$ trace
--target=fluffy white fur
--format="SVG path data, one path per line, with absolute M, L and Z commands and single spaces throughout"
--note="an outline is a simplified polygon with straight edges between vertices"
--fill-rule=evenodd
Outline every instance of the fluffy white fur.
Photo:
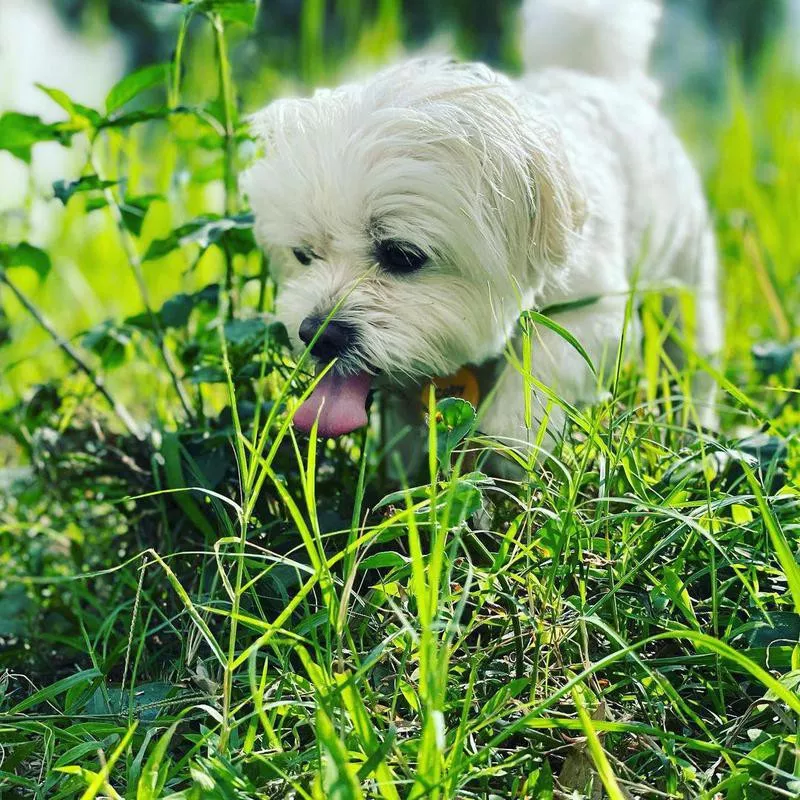
M 337 304 L 336 318 L 353 324 L 358 332 L 359 348 L 338 364 L 341 371 L 378 370 L 402 386 L 498 356 L 516 332 L 520 311 L 601 294 L 599 303 L 560 315 L 557 320 L 580 340 L 597 365 L 613 361 L 621 338 L 627 294 L 636 271 L 638 286 L 680 282 L 697 290 L 697 344 L 709 355 L 721 346 L 720 314 L 717 303 L 715 245 L 698 175 L 657 105 L 655 86 L 645 69 L 660 10 L 656 0 L 526 0 L 523 42 L 528 73 L 516 82 L 480 64 L 417 59 L 389 68 L 365 81 L 315 93 L 312 98 L 278 100 L 254 117 L 254 129 L 264 141 L 266 156 L 247 172 L 242 183 L 255 211 L 257 238 L 269 252 L 279 289 L 278 313 L 296 342 L 301 320 L 314 313 L 325 315 Z M 537 379 L 573 404 L 593 401 L 599 384 L 573 347 L 547 329 L 537 331 L 532 367 Z M 532 439 L 524 423 L 524 378 L 508 365 L 482 422 L 484 432 L 519 443 Z M 374 264 L 373 243 L 384 236 L 409 241 L 429 255 L 429 263 L 413 275 L 393 276 Z M 713 420 L 711 385 L 701 385 L 694 399 L 705 423 Z M 318 258 L 305 267 L 291 254 L 296 246 L 312 248 Z M 557 407 L 549 416 L 550 431 L 558 434 L 565 417 Z M 533 407 L 541 418 L 547 401 L 537 393 Z

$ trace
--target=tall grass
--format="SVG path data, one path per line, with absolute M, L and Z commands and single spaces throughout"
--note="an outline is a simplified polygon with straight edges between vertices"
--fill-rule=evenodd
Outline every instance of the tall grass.
M 732 79 L 727 112 L 708 122 L 717 155 L 707 181 L 720 234 L 729 333 L 722 383 L 725 437 L 696 433 L 685 401 L 691 376 L 670 364 L 656 304 L 645 304 L 645 374 L 620 359 L 607 400 L 590 409 L 567 408 L 574 432 L 546 465 L 521 462 L 517 480 L 489 479 L 464 450 L 503 451 L 476 433 L 473 410 L 463 404 L 429 405 L 427 470 L 390 485 L 384 478 L 391 455 L 374 430 L 334 443 L 296 437 L 288 413 L 310 390 L 303 362 L 290 361 L 277 330 L 252 313 L 273 294 L 233 189 L 234 173 L 247 157 L 229 59 L 239 23 L 219 8 L 196 9 L 169 77 L 168 109 L 206 101 L 201 114 L 177 113 L 134 126 L 96 129 L 87 172 L 117 184 L 75 193 L 67 202 L 45 280 L 9 261 L 3 275 L 89 359 L 91 375 L 80 377 L 37 320 L 1 286 L 14 338 L 0 353 L 5 376 L 3 428 L 9 451 L 29 458 L 36 471 L 0 501 L 0 632 L 6 647 L 0 655 L 0 791 L 8 798 L 320 798 L 619 797 L 774 798 L 800 794 L 798 738 L 800 465 L 791 347 L 800 310 L 798 208 L 800 82 L 772 60 L 751 88 Z M 402 29 L 400 6 L 388 1 L 362 30 L 357 3 L 345 4 L 352 46 L 370 56 L 390 49 Z M 308 2 L 301 32 L 302 73 L 309 82 L 322 81 L 339 66 L 323 38 L 323 4 Z M 102 378 L 112 395 L 154 425 L 144 441 L 125 435 L 95 388 Z M 124 215 L 134 198 L 153 194 L 138 232 Z M 752 344 L 777 340 L 753 362 Z M 530 314 L 527 337 L 548 320 Z M 28 388 L 44 380 L 55 384 L 30 398 Z M 763 427 L 770 437 L 740 441 Z

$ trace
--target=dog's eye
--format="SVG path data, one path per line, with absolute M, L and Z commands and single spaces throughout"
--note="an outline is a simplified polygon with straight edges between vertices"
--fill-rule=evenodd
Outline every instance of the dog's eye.
M 298 247 L 292 249 L 292 253 L 299 263 L 303 265 L 309 265 L 316 256 L 311 249 Z
M 409 243 L 395 240 L 383 240 L 376 245 L 376 259 L 383 268 L 390 272 L 398 274 L 406 274 L 416 271 L 422 267 L 428 259 L 427 255 L 418 248 Z

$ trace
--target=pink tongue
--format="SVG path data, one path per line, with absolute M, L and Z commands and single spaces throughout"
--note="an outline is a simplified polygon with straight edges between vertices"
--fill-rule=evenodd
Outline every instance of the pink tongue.
M 342 376 L 330 371 L 321 379 L 310 396 L 296 411 L 293 418 L 294 426 L 304 432 L 309 432 L 315 421 L 319 417 L 318 434 L 323 437 L 337 437 L 351 432 L 366 425 L 368 421 L 366 406 L 367 395 L 371 387 L 372 377 L 369 373 L 363 372 L 348 376 Z

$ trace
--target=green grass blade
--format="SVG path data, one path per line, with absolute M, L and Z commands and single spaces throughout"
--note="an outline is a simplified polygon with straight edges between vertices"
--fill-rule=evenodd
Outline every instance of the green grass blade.
M 572 698 L 575 703 L 582 728 L 587 738 L 587 746 L 592 760 L 608 796 L 609 800 L 628 800 L 620 788 L 599 738 L 592 719 L 583 702 L 578 691 L 573 689 Z
M 563 339 L 572 346 L 581 357 L 590 369 L 593 374 L 597 376 L 597 370 L 586 350 L 573 334 L 560 325 L 544 313 L 533 311 L 526 311 L 525 316 L 535 323 L 540 324 L 550 330 Z
M 779 524 L 765 498 L 761 487 L 752 470 L 746 463 L 742 462 L 741 466 L 755 497 L 763 521 L 787 581 L 796 614 L 800 614 L 800 568 L 797 563 L 795 556 Z

